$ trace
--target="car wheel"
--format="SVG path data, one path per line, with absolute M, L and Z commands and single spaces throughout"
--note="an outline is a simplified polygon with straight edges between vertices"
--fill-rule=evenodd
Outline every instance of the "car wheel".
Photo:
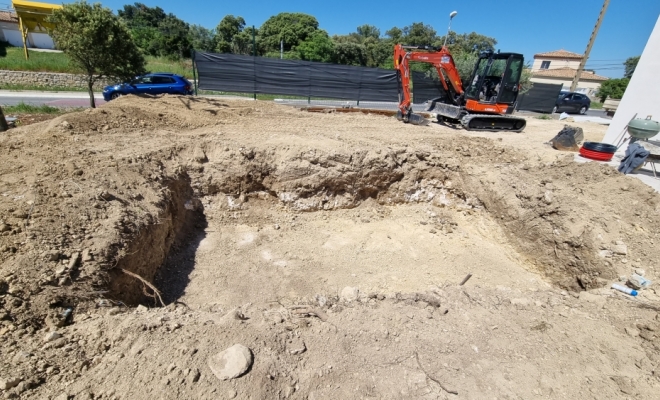
M 582 106 L 579 110 L 579 114 L 584 115 L 588 109 L 587 106 Z
M 122 94 L 118 92 L 114 92 L 110 97 L 112 101 L 113 100 L 116 99 L 122 96 Z
M 554 106 L 552 110 L 552 112 L 553 114 L 558 112 L 558 107 L 556 106 Z

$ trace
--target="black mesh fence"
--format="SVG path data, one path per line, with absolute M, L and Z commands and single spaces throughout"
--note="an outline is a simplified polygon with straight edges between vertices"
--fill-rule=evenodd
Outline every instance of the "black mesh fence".
M 329 64 L 325 63 L 246 56 L 230 54 L 222 54 L 194 52 L 194 62 L 198 75 L 198 88 L 204 90 L 245 93 L 290 95 L 294 96 L 365 101 L 398 101 L 398 88 L 395 70 Z
M 551 113 L 560 92 L 562 88 L 562 84 L 556 84 L 534 83 L 532 88 L 527 92 L 519 96 L 518 99 L 517 109 L 522 110 L 533 111 L 545 113 Z
M 436 80 L 429 76 L 424 72 L 416 71 L 412 71 L 413 93 L 413 103 L 417 104 L 426 102 L 428 100 L 446 96 L 446 92 L 439 80 Z

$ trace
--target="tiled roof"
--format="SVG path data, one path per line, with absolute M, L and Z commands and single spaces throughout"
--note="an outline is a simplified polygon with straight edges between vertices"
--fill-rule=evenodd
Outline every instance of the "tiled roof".
M 546 69 L 533 72 L 533 77 L 539 77 L 562 78 L 567 78 L 572 79 L 576 73 L 576 69 L 568 68 L 559 68 L 555 69 Z M 606 77 L 601 76 L 589 71 L 582 71 L 580 79 L 583 80 L 604 81 L 610 79 Z
M 18 23 L 18 19 L 16 14 L 12 12 L 4 11 L 0 11 L 0 21 L 5 22 L 13 22 Z
M 561 50 L 535 54 L 533 58 L 552 58 L 573 59 L 582 59 L 582 55 L 561 49 Z

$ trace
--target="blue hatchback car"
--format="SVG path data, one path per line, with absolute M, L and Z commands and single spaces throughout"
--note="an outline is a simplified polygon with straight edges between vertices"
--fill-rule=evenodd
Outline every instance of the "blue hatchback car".
M 123 95 L 132 94 L 168 94 L 191 95 L 193 94 L 192 84 L 186 79 L 180 75 L 169 73 L 150 73 L 136 78 L 132 81 L 127 83 L 112 85 L 104 87 L 103 92 L 103 97 L 107 102 Z

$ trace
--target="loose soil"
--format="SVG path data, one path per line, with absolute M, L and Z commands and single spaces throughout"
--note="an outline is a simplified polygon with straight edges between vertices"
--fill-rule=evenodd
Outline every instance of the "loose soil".
M 319 399 L 350 398 L 507 399 L 532 398 L 655 399 L 660 388 L 660 300 L 653 286 L 634 298 L 607 288 L 623 276 L 644 268 L 647 279 L 658 280 L 659 195 L 634 178 L 597 163 L 574 163 L 572 153 L 558 152 L 546 144 L 565 124 L 531 118 L 524 133 L 472 133 L 444 125 L 410 126 L 384 116 L 353 114 L 314 114 L 271 103 L 167 96 L 151 100 L 127 96 L 100 107 L 13 129 L 0 136 L 0 393 L 6 398 L 46 399 L 223 398 L 278 398 Z M 211 356 L 239 342 L 251 349 L 255 362 L 244 376 L 224 382 L 216 378 L 207 364 Z M 592 123 L 569 123 L 583 128 L 586 140 L 600 141 L 606 128 Z

